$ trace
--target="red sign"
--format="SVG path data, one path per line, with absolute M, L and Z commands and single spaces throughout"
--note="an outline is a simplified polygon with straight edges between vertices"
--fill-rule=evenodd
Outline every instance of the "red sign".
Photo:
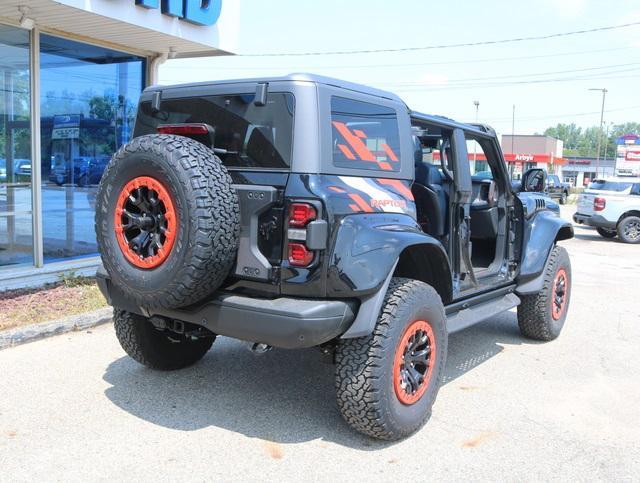
M 535 163 L 545 163 L 547 164 L 552 163 L 556 165 L 563 165 L 567 163 L 567 159 L 555 157 L 547 154 L 531 154 L 509 153 L 504 154 L 505 161 L 512 163 L 516 163 L 520 164 L 528 162 Z M 470 152 L 467 157 L 471 161 L 475 160 L 480 161 L 486 161 L 485 153 L 475 153 Z M 440 153 L 437 151 L 433 151 L 433 160 L 440 160 Z
M 532 154 L 510 153 L 505 153 L 504 155 L 506 162 L 513 162 L 524 163 L 528 162 L 535 163 L 544 163 L 548 164 L 552 163 L 558 165 L 566 164 L 567 160 L 564 158 L 560 158 L 547 154 Z
M 625 160 L 630 161 L 640 161 L 640 151 L 627 151 L 625 156 Z

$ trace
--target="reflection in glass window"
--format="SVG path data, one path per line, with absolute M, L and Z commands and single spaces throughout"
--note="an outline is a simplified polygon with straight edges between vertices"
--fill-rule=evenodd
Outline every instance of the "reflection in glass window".
M 31 170 L 30 99 L 29 45 L 29 33 L 25 30 L 0 25 L 0 266 L 28 263 L 33 263 Z
M 224 164 L 231 168 L 255 168 L 286 169 L 291 165 L 294 107 L 295 101 L 292 93 L 269 92 L 266 105 L 257 107 L 254 103 L 255 94 L 191 97 L 163 100 L 159 111 L 153 112 L 150 102 L 142 102 L 137 120 L 135 136 L 155 134 L 159 125 L 187 123 L 205 123 L 210 125 L 215 133 L 214 139 L 215 147 L 227 150 L 228 154 L 219 154 Z
M 390 171 L 400 171 L 400 148 L 397 117 L 394 109 L 374 104 L 337 97 L 333 97 L 331 101 L 331 110 L 333 157 L 334 165 L 339 167 L 359 169 Z
M 113 153 L 131 138 L 138 100 L 144 81 L 144 60 L 133 55 L 46 35 L 41 35 L 41 108 L 43 225 L 45 262 L 72 257 L 96 255 L 97 249 L 94 231 L 94 215 L 96 190 L 103 172 Z

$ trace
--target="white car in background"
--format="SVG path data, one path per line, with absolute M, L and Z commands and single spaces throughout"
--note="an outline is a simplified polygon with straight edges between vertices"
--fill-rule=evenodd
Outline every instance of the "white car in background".
M 578 197 L 577 211 L 573 216 L 574 222 L 595 227 L 600 235 L 606 238 L 619 237 L 621 241 L 628 243 L 640 243 L 640 178 L 621 177 L 602 180 L 596 180 L 589 184 L 588 188 Z

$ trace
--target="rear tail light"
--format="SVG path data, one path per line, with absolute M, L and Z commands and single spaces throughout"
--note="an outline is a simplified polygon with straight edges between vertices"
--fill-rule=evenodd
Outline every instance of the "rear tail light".
M 288 233 L 288 261 L 292 266 L 303 267 L 310 265 L 313 261 L 315 256 L 315 252 L 307 248 L 305 243 L 307 234 L 306 226 L 311 222 L 317 219 L 317 210 L 313 205 L 306 203 L 302 203 L 297 202 L 291 204 L 289 208 L 288 225 L 289 226 Z
M 308 266 L 313 260 L 314 256 L 314 252 L 308 249 L 304 243 L 296 243 L 290 242 L 288 246 L 288 257 L 289 263 L 293 266 L 301 266 L 299 267 Z
M 606 205 L 606 198 L 596 197 L 594 199 L 594 203 L 593 205 L 594 211 L 601 211 L 605 209 Z
M 291 203 L 289 211 L 289 226 L 298 228 L 306 226 L 309 222 L 315 220 L 317 216 L 317 212 L 314 206 L 305 203 Z
M 171 124 L 159 125 L 157 128 L 157 132 L 161 134 L 170 134 L 186 136 L 193 135 L 206 135 L 210 132 L 209 128 L 206 124 L 202 123 L 186 123 L 182 124 Z

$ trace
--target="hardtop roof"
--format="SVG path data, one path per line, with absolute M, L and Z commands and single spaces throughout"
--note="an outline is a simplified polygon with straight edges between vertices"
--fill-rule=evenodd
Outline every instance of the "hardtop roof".
M 336 87 L 343 89 L 391 100 L 400 103 L 406 107 L 410 116 L 420 120 L 434 123 L 438 125 L 475 131 L 480 134 L 495 136 L 495 132 L 490 126 L 481 124 L 459 122 L 443 116 L 427 114 L 411 110 L 400 96 L 394 93 L 364 85 L 330 77 L 307 73 L 292 73 L 284 76 L 249 78 L 222 80 L 166 85 L 156 85 L 148 87 L 144 90 L 145 93 L 194 87 L 254 83 L 291 82 L 305 82 Z

